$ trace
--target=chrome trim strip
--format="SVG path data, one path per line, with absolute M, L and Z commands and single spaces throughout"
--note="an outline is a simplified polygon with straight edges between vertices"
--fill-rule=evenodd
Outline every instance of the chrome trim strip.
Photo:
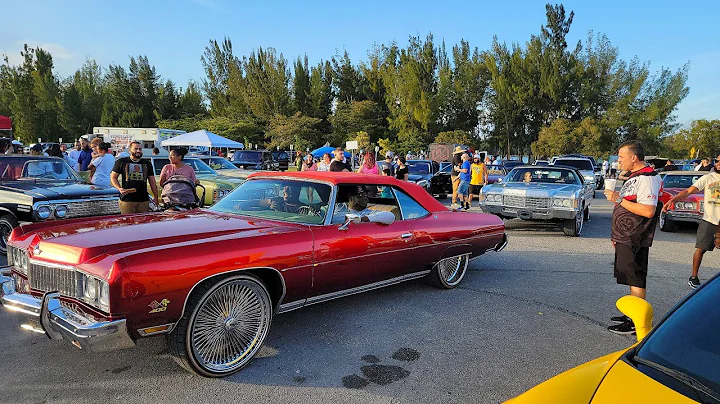
M 306 306 L 323 302 L 364 292 L 388 286 L 410 280 L 420 278 L 430 273 L 430 269 L 390 279 L 339 291 L 312 297 L 305 300 L 304 304 L 294 302 L 284 305 L 280 305 L 277 311 L 278 314 L 287 312 Z
M 119 195 L 117 196 L 113 196 L 91 197 L 75 199 L 58 199 L 38 201 L 33 204 L 33 210 L 36 210 L 38 206 L 49 205 L 55 205 L 71 203 L 79 202 L 96 201 L 119 201 Z
M 281 272 L 274 268 L 270 267 L 251 267 L 249 268 L 235 269 L 217 273 L 208 276 L 200 280 L 194 284 L 187 294 L 184 300 L 180 319 L 184 316 L 186 309 L 187 302 L 194 289 L 201 283 L 211 278 L 222 275 L 232 274 L 232 273 L 245 271 L 253 269 L 270 269 L 276 272 L 280 278 L 282 286 L 282 293 L 278 301 L 278 303 L 282 302 L 286 294 L 286 286 L 284 278 Z M 177 324 L 176 322 L 172 328 L 167 331 L 172 332 Z M 281 306 L 281 304 L 278 304 L 275 310 Z
M 175 327 L 175 323 L 167 323 L 169 324 L 164 324 L 138 329 L 137 331 L 142 337 L 156 335 L 165 333 L 169 333 Z M 168 326 L 167 329 L 159 331 L 151 332 L 144 331 L 150 329 L 154 328 L 161 327 L 163 326 Z

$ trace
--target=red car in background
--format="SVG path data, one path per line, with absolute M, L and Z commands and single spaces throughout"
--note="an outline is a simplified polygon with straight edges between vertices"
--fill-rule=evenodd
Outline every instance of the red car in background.
M 250 362 L 264 342 L 274 314 L 424 276 L 433 286 L 452 289 L 464 278 L 469 260 L 490 251 L 500 251 L 508 244 L 503 223 L 496 215 L 451 211 L 417 185 L 385 176 L 309 171 L 294 173 L 257 173 L 209 209 L 129 215 L 33 224 L 16 228 L 9 238 L 8 267 L 0 269 L 0 299 L 6 309 L 20 313 L 27 321 L 22 328 L 67 340 L 77 347 L 101 350 L 133 347 L 137 338 L 165 334 L 171 355 L 186 369 L 207 377 L 222 377 L 238 371 Z M 360 198 L 368 201 L 363 211 L 350 210 Z M 385 217 L 383 223 L 361 220 L 370 216 Z
M 700 192 L 689 196 L 681 201 L 676 201 L 672 207 L 666 212 L 661 213 L 659 220 L 659 226 L 662 231 L 671 232 L 677 229 L 677 222 L 688 222 L 699 223 L 703 216 L 704 212 L 703 199 L 704 201 L 704 193 Z M 697 180 L 708 172 L 680 171 L 670 171 L 659 174 L 663 177 L 663 182 L 659 199 L 663 205 L 679 193 L 693 185 Z

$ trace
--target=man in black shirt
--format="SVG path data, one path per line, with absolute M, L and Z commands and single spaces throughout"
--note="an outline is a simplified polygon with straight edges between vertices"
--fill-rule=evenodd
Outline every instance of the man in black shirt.
M 381 169 L 383 174 L 387 176 L 395 177 L 395 168 L 392 163 L 394 155 L 393 151 L 388 151 L 385 156 L 385 161 L 379 162 L 378 164 Z
M 154 203 L 158 205 L 158 191 L 151 162 L 146 159 L 142 159 L 142 145 L 138 142 L 132 142 L 129 147 L 130 157 L 121 158 L 116 161 L 111 174 L 111 184 L 120 191 L 121 195 L 119 203 L 121 214 L 144 213 L 149 212 L 149 196 L 147 190 L 148 181 L 154 197 Z M 122 175 L 122 185 L 117 179 Z
M 352 172 L 352 167 L 348 164 L 345 161 L 344 151 L 339 147 L 334 150 L 335 157 L 331 163 L 329 171 L 334 172 Z

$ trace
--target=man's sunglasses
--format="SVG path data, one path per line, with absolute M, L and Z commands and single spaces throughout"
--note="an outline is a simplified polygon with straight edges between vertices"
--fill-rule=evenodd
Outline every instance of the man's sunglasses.
M 720 163 L 720 159 L 715 159 L 715 164 Z

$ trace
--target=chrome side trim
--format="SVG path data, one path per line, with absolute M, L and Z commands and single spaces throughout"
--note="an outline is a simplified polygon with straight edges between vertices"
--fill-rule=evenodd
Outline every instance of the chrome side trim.
M 183 303 L 183 307 L 180 318 L 184 317 L 187 307 L 187 302 L 190 295 L 199 284 L 211 278 L 218 276 L 232 274 L 254 269 L 270 269 L 276 272 L 280 278 L 282 286 L 282 293 L 278 301 L 278 304 L 282 302 L 286 294 L 286 286 L 284 278 L 281 272 L 274 268 L 270 267 L 252 267 L 250 268 L 246 268 L 229 270 L 224 272 L 216 273 L 208 276 L 202 279 L 192 286 L 185 298 Z M 176 323 L 166 332 L 172 332 L 178 323 Z M 277 313 L 277 309 L 283 305 L 279 304 L 275 310 Z
M 368 291 L 388 286 L 410 280 L 420 278 L 431 272 L 429 269 L 422 271 L 370 284 L 360 286 L 353 288 L 312 297 L 304 300 L 304 303 L 294 302 L 284 305 L 280 305 L 277 311 L 278 314 L 294 310 L 305 306 L 319 303 Z
M 175 323 L 167 323 L 169 324 L 164 324 L 138 329 L 137 331 L 142 337 L 156 335 L 165 333 L 169 333 L 175 327 Z M 163 327 L 161 326 L 167 326 L 167 329 L 159 331 L 149 332 L 145 331 L 147 330 L 159 327 Z

